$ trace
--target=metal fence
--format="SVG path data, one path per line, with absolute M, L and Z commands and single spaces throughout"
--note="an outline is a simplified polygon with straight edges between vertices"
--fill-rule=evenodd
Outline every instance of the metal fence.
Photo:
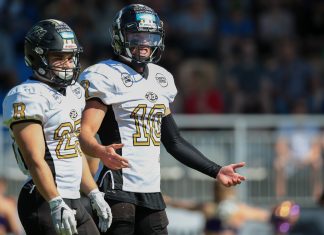
M 277 116 L 265 115 L 261 116 L 221 115 L 175 115 L 176 121 L 184 138 L 186 139 L 212 160 L 221 165 L 242 161 L 246 161 L 246 167 L 238 170 L 249 179 L 237 188 L 239 197 L 243 201 L 248 203 L 265 207 L 276 204 L 273 162 L 275 156 L 274 145 L 277 135 L 277 128 L 282 123 L 296 122 L 301 124 L 306 123 L 316 123 L 321 132 L 324 128 L 324 116 Z M 161 155 L 161 171 L 162 175 L 161 188 L 164 193 L 176 199 L 187 199 L 199 202 L 213 200 L 213 179 L 184 166 L 167 153 L 162 146 Z M 5 175 L 9 180 L 9 192 L 17 196 L 22 183 L 25 179 L 18 169 L 11 148 L 11 142 L 8 131 L 1 126 L 0 139 L 0 175 Z M 291 176 L 288 182 L 288 191 L 287 198 L 297 201 L 301 205 L 308 206 L 313 205 L 314 201 L 312 197 L 310 177 L 310 170 L 306 168 Z M 175 231 L 171 234 L 178 234 Z
M 274 143 L 276 138 L 277 128 L 282 122 L 290 122 L 297 121 L 301 123 L 308 122 L 316 122 L 321 130 L 324 128 L 324 116 L 307 116 L 303 117 L 283 116 L 258 116 L 222 115 L 175 115 L 176 121 L 181 130 L 183 136 L 186 139 L 212 160 L 222 165 L 242 161 L 247 163 L 246 167 L 239 172 L 247 176 L 248 181 L 238 187 L 240 198 L 243 201 L 255 204 L 270 204 L 275 201 L 273 160 L 275 156 L 274 149 Z M 191 199 L 197 201 L 201 201 L 212 200 L 212 188 L 213 179 L 184 166 L 167 153 L 162 146 L 161 155 L 161 160 L 162 178 L 161 187 L 163 192 L 175 198 L 182 199 Z M 11 147 L 11 141 L 8 130 L 1 126 L 0 139 L 0 175 L 4 175 L 11 181 L 10 188 L 10 193 L 18 193 L 21 183 L 26 177 L 19 172 Z M 289 179 L 288 189 L 288 193 L 287 197 L 296 200 L 305 205 L 312 203 L 312 198 L 309 180 L 309 170 L 305 169 Z M 1 124 L 2 120 L 0 116 Z
M 276 201 L 274 179 L 275 174 L 273 166 L 273 161 L 275 156 L 274 145 L 277 137 L 278 127 L 285 123 L 298 123 L 298 125 L 304 125 L 308 123 L 316 123 L 319 131 L 322 132 L 324 125 L 324 116 L 277 116 L 267 115 L 263 116 L 251 115 L 247 116 L 233 115 L 177 115 L 176 120 L 184 137 L 212 160 L 222 165 L 242 161 L 246 161 L 246 167 L 238 171 L 247 176 L 248 180 L 237 188 L 241 200 L 252 204 L 264 206 L 272 206 Z M 213 194 L 212 189 L 213 179 L 203 175 L 182 165 L 174 159 L 162 148 L 161 156 L 162 176 L 162 191 L 173 197 L 181 199 L 189 199 L 197 201 L 201 201 L 212 200 Z M 286 199 L 294 200 L 305 206 L 310 206 L 314 204 L 314 199 L 312 195 L 310 176 L 310 168 L 299 169 L 297 173 L 288 178 L 287 193 Z

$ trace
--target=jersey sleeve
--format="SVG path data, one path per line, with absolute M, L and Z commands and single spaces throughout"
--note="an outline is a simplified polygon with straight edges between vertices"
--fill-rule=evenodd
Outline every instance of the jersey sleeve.
M 177 89 L 175 84 L 174 79 L 171 73 L 168 73 L 168 80 L 169 88 L 167 90 L 166 94 L 170 104 L 171 103 L 174 101 L 174 100 L 177 94 Z
M 99 98 L 104 104 L 109 105 L 113 103 L 116 95 L 116 89 L 115 85 L 112 80 L 107 77 L 106 74 L 109 74 L 109 71 L 103 72 L 96 71 L 90 70 L 85 70 L 80 76 L 80 83 L 83 87 L 85 90 L 85 96 L 86 100 L 94 98 Z
M 5 98 L 3 102 L 3 114 L 4 124 L 8 127 L 17 122 L 24 121 L 29 121 L 27 120 L 36 121 L 42 123 L 46 122 L 44 113 L 45 114 L 46 110 L 44 108 L 48 106 L 48 102 L 46 98 L 40 94 L 34 93 L 31 91 L 27 91 L 25 92 L 17 92 L 9 93 Z

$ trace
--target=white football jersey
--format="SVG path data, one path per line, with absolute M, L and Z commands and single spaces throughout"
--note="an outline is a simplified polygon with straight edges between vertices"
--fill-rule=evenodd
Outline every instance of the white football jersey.
M 84 89 L 77 83 L 66 88 L 66 95 L 62 94 L 44 83 L 34 80 L 28 80 L 23 83 L 15 87 L 8 93 L 3 102 L 4 118 L 5 125 L 9 127 L 14 123 L 29 120 L 37 121 L 42 125 L 43 129 L 46 147 L 46 152 L 44 157 L 51 170 L 59 192 L 62 197 L 73 199 L 81 197 L 79 192 L 82 172 L 82 154 L 79 143 L 78 138 L 80 131 L 81 115 L 85 105 L 84 93 Z M 11 131 L 15 155 L 20 168 L 25 174 L 29 175 L 29 173 Z
M 101 166 L 97 175 L 100 184 L 100 179 L 108 175 L 112 180 L 112 188 L 132 192 L 150 193 L 155 192 L 160 192 L 160 150 L 161 124 L 162 118 L 169 107 L 169 103 L 173 102 L 177 92 L 172 75 L 166 69 L 154 64 L 148 64 L 146 68 L 145 77 L 135 71 L 130 67 L 120 62 L 112 60 L 107 60 L 94 65 L 86 69 L 80 76 L 80 81 L 85 89 L 86 95 L 86 99 L 98 98 L 106 105 L 111 105 L 112 109 L 109 109 L 98 133 L 103 144 L 107 145 L 113 143 L 120 142 L 124 144 L 121 152 L 122 156 L 129 160 L 130 168 L 123 168 L 120 172 L 112 171 L 105 167 Z

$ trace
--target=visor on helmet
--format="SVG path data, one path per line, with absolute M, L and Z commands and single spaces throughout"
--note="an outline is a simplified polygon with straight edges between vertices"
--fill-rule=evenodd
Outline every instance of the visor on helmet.
M 161 42 L 162 39 L 160 34 L 144 32 L 140 32 L 136 33 L 127 33 L 126 37 L 126 41 L 125 43 L 127 47 L 146 46 L 153 47 L 158 46 L 162 43 Z

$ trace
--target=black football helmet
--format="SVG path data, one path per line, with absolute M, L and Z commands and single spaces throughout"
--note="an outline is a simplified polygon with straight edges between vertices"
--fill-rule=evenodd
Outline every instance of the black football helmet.
M 120 10 L 115 16 L 111 31 L 112 45 L 115 53 L 130 62 L 141 63 L 147 63 L 151 62 L 155 63 L 159 61 L 164 50 L 164 34 L 163 23 L 160 19 L 155 11 L 149 7 L 141 4 L 131 4 Z M 140 49 L 140 47 L 151 47 L 151 53 L 149 57 L 144 57 L 139 55 L 133 55 L 130 49 L 135 48 Z
M 25 38 L 24 52 L 25 54 L 25 62 L 27 66 L 31 67 L 35 74 L 37 79 L 50 84 L 56 87 L 65 87 L 69 85 L 74 84 L 80 73 L 80 66 L 79 55 L 82 51 L 75 34 L 71 28 L 65 23 L 61 21 L 52 19 L 47 19 L 39 22 L 30 29 Z M 51 52 L 60 53 L 73 53 L 73 58 L 74 68 L 69 69 L 53 67 L 49 63 L 48 57 Z

